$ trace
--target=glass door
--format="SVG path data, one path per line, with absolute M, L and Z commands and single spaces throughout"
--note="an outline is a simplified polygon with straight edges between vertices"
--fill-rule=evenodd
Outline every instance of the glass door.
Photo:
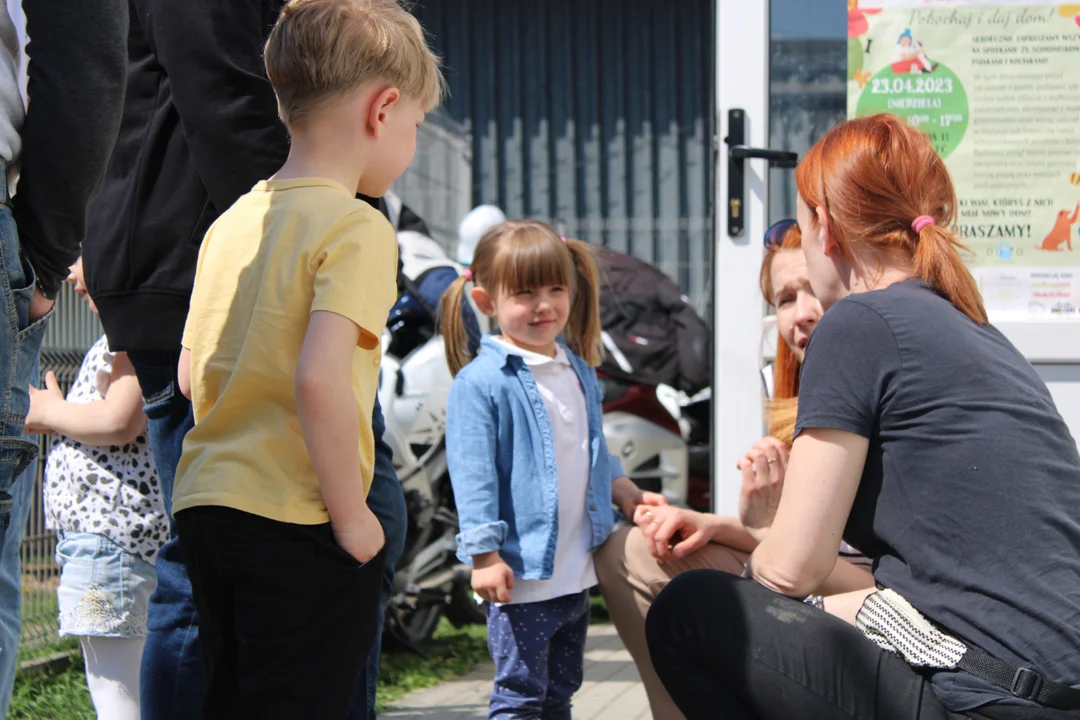
M 847 0 L 770 0 L 769 5 L 769 146 L 794 151 L 801 157 L 826 131 L 845 118 L 847 81 Z M 796 190 L 791 169 L 774 167 L 769 170 L 769 223 L 795 216 Z

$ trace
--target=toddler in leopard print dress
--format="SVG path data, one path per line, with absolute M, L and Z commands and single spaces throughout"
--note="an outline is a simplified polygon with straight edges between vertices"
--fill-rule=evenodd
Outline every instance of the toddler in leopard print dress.
M 99 718 L 122 720 L 139 718 L 139 669 L 147 628 L 148 600 L 157 580 L 153 562 L 159 547 L 168 539 L 169 525 L 148 441 L 139 384 L 126 353 L 111 352 L 103 335 L 86 354 L 76 380 L 65 399 L 52 372 L 46 376 L 46 389 L 31 389 L 31 407 L 26 424 L 30 432 L 55 433 L 46 465 L 44 494 L 46 525 L 58 534 L 56 556 L 62 572 L 58 591 L 61 634 L 79 637 L 85 657 L 88 684 Z M 79 260 L 68 279 L 94 309 L 85 290 Z

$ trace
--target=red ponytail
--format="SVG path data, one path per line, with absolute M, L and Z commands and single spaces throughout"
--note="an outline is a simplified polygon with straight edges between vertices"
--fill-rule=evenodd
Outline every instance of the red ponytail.
M 949 228 L 954 224 L 957 202 L 954 188 L 944 162 L 924 135 L 893 116 L 882 114 L 845 122 L 829 131 L 807 154 L 795 171 L 799 194 L 812 210 L 823 207 L 829 218 L 830 237 L 838 243 L 840 251 L 849 261 L 866 249 L 879 255 L 899 249 L 911 259 L 915 275 L 929 284 L 975 322 L 985 324 L 989 321 L 976 283 L 958 253 L 967 249 Z M 916 232 L 911 223 L 921 216 L 929 216 L 935 221 Z

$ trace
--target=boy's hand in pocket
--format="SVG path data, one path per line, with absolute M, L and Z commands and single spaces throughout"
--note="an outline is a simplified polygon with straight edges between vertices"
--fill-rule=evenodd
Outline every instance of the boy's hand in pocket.
M 366 563 L 381 551 L 385 543 L 385 535 L 381 524 L 378 519 L 365 504 L 354 521 L 343 527 L 332 523 L 332 529 L 337 543 L 359 563 Z
M 505 603 L 513 601 L 510 591 L 514 586 L 514 577 L 512 569 L 501 557 L 497 551 L 474 556 L 474 566 L 472 574 L 472 586 L 475 593 L 483 600 L 489 602 Z

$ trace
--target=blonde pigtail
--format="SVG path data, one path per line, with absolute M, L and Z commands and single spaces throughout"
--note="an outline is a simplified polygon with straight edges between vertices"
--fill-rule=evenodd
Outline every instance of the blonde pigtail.
M 456 376 L 459 371 L 473 359 L 469 349 L 468 336 L 462 313 L 462 307 L 465 295 L 465 287 L 469 279 L 466 275 L 461 275 L 447 288 L 440 301 L 438 330 L 443 336 L 446 357 L 452 376 Z
M 591 248 L 587 243 L 568 239 L 566 245 L 574 260 L 575 272 L 575 285 L 569 320 L 565 332 L 570 347 L 588 364 L 593 367 L 599 366 L 603 358 L 603 348 L 599 298 L 599 275 Z

